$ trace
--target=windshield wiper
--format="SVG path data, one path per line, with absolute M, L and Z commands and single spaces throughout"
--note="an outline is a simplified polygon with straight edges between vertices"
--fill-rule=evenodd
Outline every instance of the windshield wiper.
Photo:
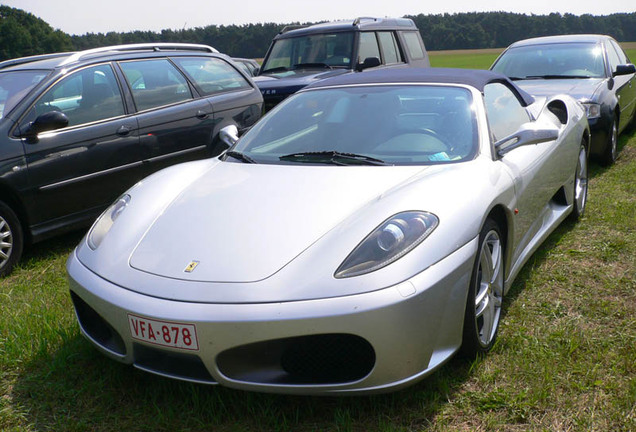
M 333 150 L 328 151 L 302 152 L 289 154 L 279 157 L 280 160 L 285 161 L 307 162 L 330 163 L 338 165 L 349 165 L 353 164 L 372 165 L 391 165 L 380 159 L 368 156 L 351 153 L 341 152 Z
M 324 63 L 318 62 L 314 62 L 316 63 L 299 63 L 292 66 L 293 69 L 312 68 L 314 68 L 333 69 L 333 67 Z
M 228 156 L 246 163 L 256 164 L 257 162 L 246 154 L 236 151 L 230 151 L 226 152 L 226 156 Z
M 260 72 L 261 74 L 266 73 L 271 73 L 288 71 L 290 69 L 284 66 L 279 66 L 281 67 L 277 67 L 263 70 Z

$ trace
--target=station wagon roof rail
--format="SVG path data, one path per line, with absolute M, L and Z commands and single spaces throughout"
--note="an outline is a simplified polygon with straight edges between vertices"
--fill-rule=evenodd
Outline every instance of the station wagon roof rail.
M 64 53 L 57 53 L 38 55 L 7 60 L 0 62 L 0 70 L 8 67 L 13 66 L 30 63 L 32 62 L 49 59 L 67 56 L 71 53 L 66 52 Z
M 193 50 L 214 53 L 218 53 L 219 51 L 212 47 L 207 45 L 198 44 L 176 43 L 142 43 L 138 44 L 130 44 L 95 48 L 74 53 L 65 60 L 61 65 L 64 65 L 76 62 L 87 56 L 105 52 L 120 51 L 152 50 L 156 51 L 165 50 Z

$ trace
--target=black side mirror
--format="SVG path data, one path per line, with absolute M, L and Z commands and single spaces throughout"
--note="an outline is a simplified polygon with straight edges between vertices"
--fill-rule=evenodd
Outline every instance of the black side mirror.
M 623 65 L 618 65 L 615 70 L 612 76 L 627 75 L 636 73 L 636 66 L 633 64 L 625 64 Z
M 363 63 L 358 63 L 355 70 L 360 71 L 370 68 L 380 66 L 381 62 L 379 58 L 377 57 L 366 57 Z
M 50 111 L 40 115 L 31 123 L 27 127 L 25 131 L 23 131 L 23 136 L 30 137 L 35 137 L 38 133 L 59 129 L 68 126 L 69 121 L 67 116 L 63 113 L 58 111 Z

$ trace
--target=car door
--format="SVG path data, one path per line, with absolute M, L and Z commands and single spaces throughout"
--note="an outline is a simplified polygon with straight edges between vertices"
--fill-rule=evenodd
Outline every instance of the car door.
M 119 63 L 131 91 L 138 113 L 137 117 L 139 126 L 140 143 L 146 154 L 146 167 L 149 173 L 177 163 L 209 157 L 215 123 L 211 106 L 204 98 L 196 98 L 187 80 L 171 61 L 166 58 L 123 61 Z
M 636 109 L 636 74 L 632 74 L 625 75 L 618 75 L 613 78 L 616 95 L 619 105 L 620 112 L 619 131 L 622 131 L 633 117 Z M 616 70 L 618 65 L 625 65 L 631 63 L 621 48 L 612 40 L 605 40 L 605 46 L 607 51 L 610 69 L 612 75 Z
M 569 171 L 566 157 L 552 141 L 533 145 L 523 146 L 511 151 L 500 158 L 500 163 L 504 164 L 511 174 L 515 184 L 516 206 L 518 213 L 515 217 L 514 248 L 511 262 L 516 262 L 517 258 L 541 228 L 544 222 L 543 218 L 551 200 L 558 190 L 574 172 L 574 167 Z M 486 85 L 484 91 L 484 100 L 493 142 L 500 140 L 516 132 L 521 125 L 530 121 L 530 116 L 512 91 L 505 85 L 498 83 Z M 570 160 L 575 160 L 574 155 L 570 155 Z
M 42 114 L 51 111 L 61 111 L 68 119 L 68 126 L 63 128 L 22 139 L 28 170 L 28 188 L 23 191 L 35 236 L 39 230 L 47 230 L 47 224 L 63 224 L 71 222 L 85 223 L 143 176 L 136 117 L 126 114 L 121 90 L 111 64 L 105 63 L 75 71 L 57 81 L 39 98 L 21 119 L 19 129 L 24 131 L 32 121 Z
M 228 125 L 233 124 L 237 126 L 240 133 L 251 126 L 260 118 L 262 107 L 262 97 L 259 90 L 242 74 L 233 66 L 222 58 L 204 57 L 173 57 L 173 62 L 178 66 L 194 85 L 197 92 L 205 97 L 213 112 L 215 126 L 212 139 L 211 154 L 216 156 L 228 147 L 217 138 L 219 130 Z

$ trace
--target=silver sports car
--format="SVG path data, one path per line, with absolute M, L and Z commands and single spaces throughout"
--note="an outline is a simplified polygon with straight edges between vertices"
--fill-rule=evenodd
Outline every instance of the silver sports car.
M 584 108 L 568 95 L 534 100 L 503 76 L 492 72 L 442 69 L 379 70 L 337 77 L 306 88 L 275 108 L 220 157 L 167 168 L 136 184 L 103 213 L 67 261 L 71 295 L 83 335 L 107 356 L 146 371 L 171 378 L 265 392 L 320 394 L 390 391 L 414 383 L 437 368 L 459 350 L 470 355 L 490 350 L 496 338 L 504 296 L 525 261 L 562 220 L 581 216 L 586 205 L 589 132 Z M 223 138 L 234 143 L 236 130 L 225 128 Z

